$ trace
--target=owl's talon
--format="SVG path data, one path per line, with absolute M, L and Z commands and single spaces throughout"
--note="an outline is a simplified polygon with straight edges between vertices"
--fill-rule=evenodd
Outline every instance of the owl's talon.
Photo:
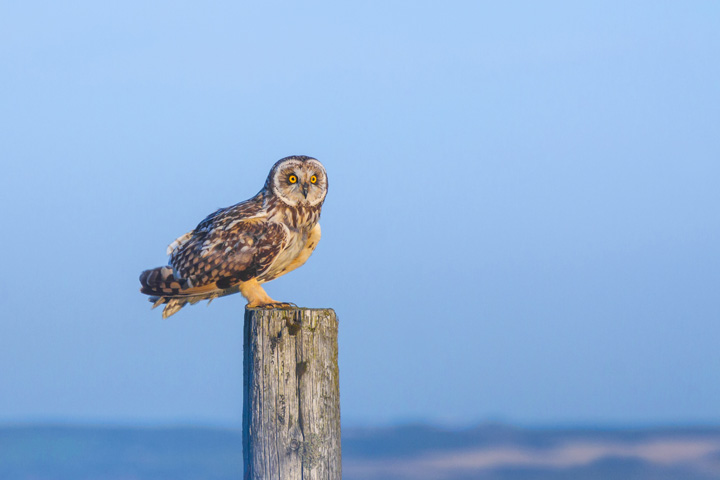
M 288 302 L 272 302 L 259 305 L 254 305 L 248 304 L 246 308 L 253 309 L 261 309 L 265 310 L 276 309 L 287 309 L 298 308 L 296 304 Z
M 261 305 L 255 308 L 270 309 L 284 309 L 299 308 L 294 303 L 286 302 L 274 302 L 262 305 Z

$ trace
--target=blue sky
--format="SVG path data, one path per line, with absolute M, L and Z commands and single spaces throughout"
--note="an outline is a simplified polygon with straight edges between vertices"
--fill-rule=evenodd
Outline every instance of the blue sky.
M 570 423 L 610 424 L 720 422 L 720 222 L 720 39 L 717 2 L 382 2 L 243 5 L 239 2 L 128 2 L 120 4 L 28 2 L 0 4 L 0 207 L 4 272 L 0 285 L 0 422 L 58 421 L 241 425 L 243 298 L 235 296 L 186 309 L 164 322 L 137 291 L 140 270 L 166 263 L 165 246 L 213 210 L 246 199 L 260 189 L 272 163 L 289 154 L 313 155 L 326 165 L 331 185 L 322 216 L 323 240 L 306 266 L 267 285 L 270 296 L 304 306 L 333 307 L 339 314 L 342 415 L 348 425 L 419 420 L 463 425 L 490 419 L 529 424 Z

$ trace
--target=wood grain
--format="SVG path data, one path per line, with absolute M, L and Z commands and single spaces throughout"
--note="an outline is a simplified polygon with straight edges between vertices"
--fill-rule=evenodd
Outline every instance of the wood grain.
M 341 480 L 341 466 L 338 350 L 337 343 L 338 323 L 333 309 L 246 309 L 244 335 L 244 380 L 243 447 L 245 479 L 260 480 Z

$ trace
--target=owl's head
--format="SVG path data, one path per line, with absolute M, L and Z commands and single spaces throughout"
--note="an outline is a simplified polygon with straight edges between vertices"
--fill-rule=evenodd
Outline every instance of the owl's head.
M 327 175 L 324 167 L 318 160 L 305 156 L 290 156 L 280 160 L 272 167 L 266 183 L 266 188 L 270 189 L 275 196 L 288 206 L 320 206 L 324 201 L 328 187 Z

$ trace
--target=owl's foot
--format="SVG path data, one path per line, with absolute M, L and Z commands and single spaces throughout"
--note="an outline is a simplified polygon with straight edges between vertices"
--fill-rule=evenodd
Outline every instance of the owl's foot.
M 263 309 L 286 308 L 297 308 L 297 306 L 291 303 L 283 302 L 278 302 L 268 296 L 266 292 L 262 288 L 256 279 L 251 279 L 245 282 L 241 282 L 238 286 L 241 293 L 248 301 L 246 308 L 259 308 Z
M 298 308 L 296 304 L 288 302 L 279 302 L 273 301 L 273 302 L 260 305 L 256 305 L 248 304 L 246 308 L 270 309 L 291 309 Z

